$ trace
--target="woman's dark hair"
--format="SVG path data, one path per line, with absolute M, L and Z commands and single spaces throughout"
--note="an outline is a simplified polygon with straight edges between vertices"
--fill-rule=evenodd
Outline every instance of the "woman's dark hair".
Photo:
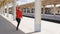
M 20 9 L 20 7 L 17 8 Z

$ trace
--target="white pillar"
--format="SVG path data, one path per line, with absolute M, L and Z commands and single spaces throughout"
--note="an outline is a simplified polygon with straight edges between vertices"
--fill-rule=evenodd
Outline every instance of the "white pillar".
M 3 15 L 5 15 L 5 7 L 3 5 Z
M 53 9 L 51 7 L 51 12 L 53 15 L 53 11 L 52 13 Z
M 4 8 L 4 17 L 5 15 L 5 6 Z
M 41 2 L 43 0 L 35 0 L 35 32 L 40 32 L 41 30 L 41 7 L 42 9 Z
M 9 9 L 8 6 L 8 2 L 7 4 L 7 18 L 8 16 Z
M 13 2 L 13 20 L 16 20 L 16 0 L 13 0 L 12 4 Z
M 23 8 L 23 12 L 24 14 L 24 10 Z
M 4 6 L 1 8 L 3 9 L 2 13 L 4 16 Z
M 43 16 L 45 13 L 45 4 L 43 7 Z
M 56 4 L 54 4 L 54 17 L 56 14 Z
M 1 13 L 1 7 L 0 9 L 0 15 Z
M 27 7 L 26 9 L 26 15 L 27 13 Z
M 2 6 L 0 9 L 0 13 L 2 14 Z
M 3 16 L 3 11 L 4 9 L 2 5 L 1 9 L 1 13 Z
M 1 15 L 2 13 L 2 6 L 1 8 Z
M 31 13 L 31 8 L 29 8 L 30 10 L 30 15 Z

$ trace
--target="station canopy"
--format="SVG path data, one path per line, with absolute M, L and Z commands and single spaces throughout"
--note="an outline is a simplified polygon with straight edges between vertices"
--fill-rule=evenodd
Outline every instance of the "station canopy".
M 12 2 L 12 0 L 0 0 L 0 7 L 6 5 L 8 3 Z
M 44 0 L 43 2 L 42 0 L 42 5 L 53 5 L 60 4 L 60 0 Z
M 60 4 L 60 0 L 43 0 L 42 3 L 43 6 L 48 5 L 53 5 Z M 0 0 L 0 7 L 6 5 L 8 3 L 10 3 L 14 0 Z M 19 0 L 15 0 L 17 1 Z

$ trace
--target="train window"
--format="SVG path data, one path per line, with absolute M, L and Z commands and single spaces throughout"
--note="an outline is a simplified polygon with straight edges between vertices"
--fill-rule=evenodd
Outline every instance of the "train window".
M 30 13 L 30 8 L 27 8 L 27 13 Z
M 23 12 L 26 13 L 26 9 L 24 7 Z
M 58 15 L 59 13 L 60 11 L 58 11 Z
M 48 14 L 52 15 L 51 10 L 50 8 L 46 8 L 45 11 L 46 9 L 45 14 Z
M 23 13 L 23 8 L 22 11 Z
M 5 9 L 5 13 L 7 13 L 7 9 Z
M 43 8 L 41 8 L 41 14 L 43 14 Z
M 35 9 L 33 7 L 31 10 L 31 13 L 34 13 Z
M 58 10 L 56 14 L 56 15 L 60 15 L 60 11 Z

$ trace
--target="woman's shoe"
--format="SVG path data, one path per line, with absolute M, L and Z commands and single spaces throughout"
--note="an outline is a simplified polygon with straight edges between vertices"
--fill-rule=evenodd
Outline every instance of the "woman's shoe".
M 18 30 L 18 27 L 15 29 Z

